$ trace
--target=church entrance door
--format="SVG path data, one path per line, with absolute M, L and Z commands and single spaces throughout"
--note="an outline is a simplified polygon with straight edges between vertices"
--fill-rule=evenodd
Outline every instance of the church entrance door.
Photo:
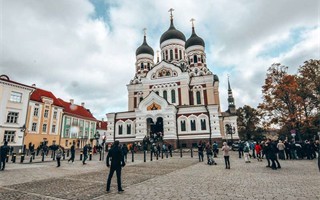
M 147 121 L 147 134 L 150 138 L 150 142 L 155 142 L 162 141 L 163 135 L 163 119 L 162 117 L 158 117 L 156 122 L 155 124 L 151 118 L 148 118 Z

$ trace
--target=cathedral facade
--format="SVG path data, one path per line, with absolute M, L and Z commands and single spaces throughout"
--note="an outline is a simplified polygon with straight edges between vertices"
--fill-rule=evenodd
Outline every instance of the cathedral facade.
M 124 112 L 112 113 L 107 113 L 108 125 L 106 143 L 112 143 L 115 139 L 125 143 L 136 142 L 141 142 L 146 136 L 150 137 L 160 133 L 164 141 L 170 143 L 175 146 L 190 147 L 201 140 L 208 142 L 235 139 L 239 139 L 237 128 L 237 119 L 235 106 L 231 88 L 228 81 L 228 102 L 229 104 L 227 112 L 221 112 L 219 93 L 219 80 L 218 76 L 212 73 L 207 66 L 204 40 L 196 34 L 194 26 L 192 23 L 192 34 L 188 40 L 183 33 L 175 28 L 172 13 L 170 19 L 170 26 L 168 30 L 161 35 L 160 42 L 161 51 L 155 60 L 153 49 L 147 44 L 146 33 L 144 36 L 143 42 L 141 46 L 137 48 L 136 53 L 135 73 L 134 77 L 127 86 L 128 92 L 128 111 Z

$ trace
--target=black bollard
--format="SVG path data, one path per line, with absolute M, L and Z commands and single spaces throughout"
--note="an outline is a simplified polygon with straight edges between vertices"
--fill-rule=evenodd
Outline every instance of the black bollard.
M 9 159 L 9 155 L 7 155 L 6 157 L 6 161 L 8 164 Z
M 180 157 L 182 157 L 182 149 L 180 147 Z
M 193 158 L 193 148 L 191 148 L 191 158 Z
M 29 162 L 32 163 L 33 157 L 31 155 L 30 158 Z
M 80 151 L 80 161 L 82 161 L 83 153 L 83 151 Z
M 144 162 L 146 162 L 146 151 L 144 149 Z
M 168 158 L 168 152 L 166 150 L 166 158 Z
M 24 155 L 22 154 L 20 159 L 20 163 L 23 163 L 24 159 Z
M 35 152 L 32 153 L 33 161 L 35 158 Z
M 65 153 L 63 153 L 63 160 L 65 160 Z
M 69 148 L 67 151 L 67 157 L 69 157 Z
M 132 152 L 132 162 L 134 162 L 134 151 L 130 151 Z
M 158 160 L 159 155 L 157 151 L 156 156 L 156 160 Z
M 99 154 L 100 154 L 99 161 L 103 160 L 102 159 L 102 151 L 100 151 Z
M 89 159 L 91 162 L 92 158 L 92 151 L 90 151 L 89 155 Z
M 163 151 L 161 151 L 161 157 L 163 160 Z
M 150 161 L 153 161 L 153 153 L 154 152 L 150 151 L 151 152 L 150 157 Z
M 43 151 L 42 156 L 42 162 L 44 162 L 45 153 Z
M 13 153 L 12 156 L 12 162 L 15 163 L 16 161 L 16 153 Z
M 55 152 L 56 151 L 52 150 L 53 160 L 55 160 Z

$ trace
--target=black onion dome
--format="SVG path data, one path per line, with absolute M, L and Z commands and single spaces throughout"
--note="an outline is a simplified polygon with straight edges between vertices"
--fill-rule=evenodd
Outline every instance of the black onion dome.
M 173 24 L 173 19 L 171 19 L 171 23 L 169 28 L 166 32 L 165 31 L 162 35 L 160 39 L 160 44 L 167 40 L 172 39 L 179 39 L 184 41 L 185 42 L 186 40 L 185 35 L 180 31 L 175 28 Z
M 185 45 L 185 49 L 186 49 L 191 46 L 198 45 L 205 47 L 205 44 L 203 39 L 196 35 L 194 28 L 193 26 L 192 29 L 192 34 L 188 40 L 186 41 Z
M 152 48 L 147 44 L 146 40 L 146 36 L 144 36 L 144 40 L 141 46 L 137 48 L 136 52 L 136 56 L 140 54 L 149 54 L 153 56 L 154 56 L 154 52 Z

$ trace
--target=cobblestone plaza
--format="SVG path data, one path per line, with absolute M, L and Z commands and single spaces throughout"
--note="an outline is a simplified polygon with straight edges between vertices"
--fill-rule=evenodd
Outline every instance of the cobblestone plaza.
M 243 159 L 239 159 L 234 151 L 231 156 L 231 169 L 226 171 L 221 154 L 216 160 L 218 165 L 210 166 L 203 162 L 199 162 L 195 153 L 192 159 L 190 153 L 184 152 L 181 159 L 179 153 L 174 154 L 172 158 L 166 158 L 150 161 L 149 153 L 145 164 L 142 154 L 136 154 L 132 164 L 130 155 L 122 174 L 122 181 L 125 192 L 118 195 L 116 187 L 116 177 L 112 179 L 111 193 L 105 193 L 108 170 L 103 161 L 98 161 L 98 155 L 94 156 L 92 161 L 88 161 L 88 165 L 82 165 L 77 155 L 77 161 L 73 164 L 63 160 L 61 168 L 56 168 L 56 163 L 52 161 L 27 163 L 22 164 L 8 162 L 5 171 L 0 171 L 0 200 L 19 199 L 27 200 L 42 199 L 158 199 L 289 199 L 320 199 L 320 186 L 319 173 L 316 160 L 308 160 L 280 161 L 283 169 L 273 170 L 265 167 L 267 162 L 258 162 L 254 160 L 250 163 L 245 163 Z

